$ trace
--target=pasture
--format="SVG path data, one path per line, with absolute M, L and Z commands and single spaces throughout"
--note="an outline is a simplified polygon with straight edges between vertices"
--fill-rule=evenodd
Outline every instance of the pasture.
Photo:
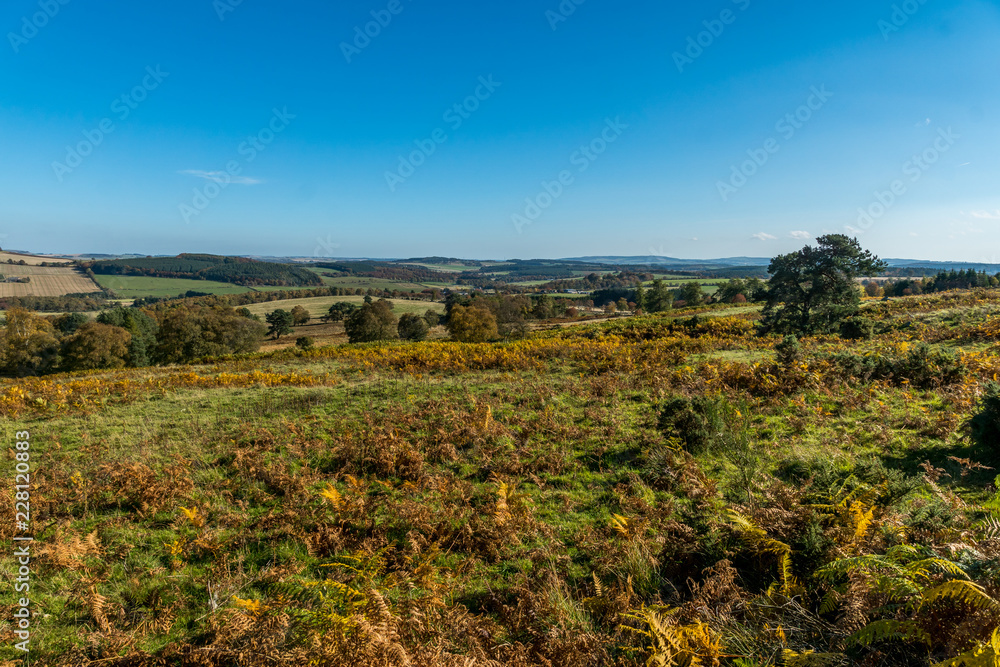
M 37 549 L 32 558 L 33 662 L 48 665 L 239 664 L 254 667 L 308 664 L 454 667 L 475 664 L 519 667 L 672 664 L 754 667 L 801 665 L 931 665 L 985 646 L 1000 620 L 1000 499 L 994 481 L 1000 462 L 1000 394 L 990 384 L 1000 371 L 1000 292 L 870 301 L 863 312 L 874 324 L 870 338 L 808 337 L 793 354 L 754 330 L 757 310 L 720 306 L 543 331 L 513 343 L 460 344 L 438 341 L 278 350 L 200 365 L 100 371 L 0 381 L 0 428 L 9 442 L 17 431 L 31 431 L 32 509 Z M 17 565 L 9 551 L 0 555 L 0 567 L 9 572 Z M 7 644 L 0 659 L 16 658 Z
M 307 310 L 313 318 L 317 319 L 326 314 L 334 303 L 343 302 L 351 303 L 360 305 L 365 301 L 363 296 L 352 295 L 348 296 L 317 297 L 266 302 L 245 306 L 250 312 L 263 318 L 266 314 L 279 309 L 290 310 L 296 306 L 301 306 Z M 389 299 L 393 306 L 393 311 L 397 316 L 407 313 L 423 314 L 430 310 L 440 313 L 444 312 L 445 307 L 443 303 L 424 301 L 412 301 L 400 299 Z

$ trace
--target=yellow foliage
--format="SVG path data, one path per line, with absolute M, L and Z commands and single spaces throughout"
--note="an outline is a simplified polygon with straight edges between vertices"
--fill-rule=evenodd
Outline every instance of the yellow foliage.
M 700 621 L 687 625 L 680 625 L 671 618 L 678 609 L 665 609 L 661 613 L 649 607 L 625 616 L 626 618 L 642 623 L 648 629 L 624 627 L 645 637 L 650 643 L 647 649 L 649 656 L 645 664 L 649 667 L 706 667 L 719 665 L 724 649 L 721 637 L 706 624 Z

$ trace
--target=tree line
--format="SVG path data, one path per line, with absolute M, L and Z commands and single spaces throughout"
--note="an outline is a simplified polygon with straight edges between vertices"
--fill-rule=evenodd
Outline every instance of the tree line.
M 20 308 L 7 310 L 5 326 L 0 332 L 0 372 L 8 376 L 20 377 L 50 373 L 111 368 L 140 367 L 190 362 L 204 357 L 258 351 L 267 331 L 263 324 L 238 313 L 231 307 L 194 305 L 156 312 L 134 308 L 118 307 L 103 311 L 93 320 L 80 313 L 44 317 Z
M 248 286 L 257 285 L 300 286 L 322 285 L 322 280 L 317 274 L 305 268 L 286 264 L 259 261 L 247 258 L 184 254 L 171 258 L 159 258 L 153 257 L 130 259 L 104 260 L 82 263 L 83 267 L 95 274 L 141 276 L 210 280 Z

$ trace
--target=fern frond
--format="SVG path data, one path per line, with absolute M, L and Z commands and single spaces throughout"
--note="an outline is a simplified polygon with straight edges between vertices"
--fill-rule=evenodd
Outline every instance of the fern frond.
M 943 558 L 933 557 L 914 562 L 907 565 L 905 569 L 910 572 L 917 573 L 929 578 L 929 572 L 933 570 L 939 573 L 948 574 L 954 577 L 966 580 L 969 578 L 964 569 L 956 563 Z
M 841 595 L 837 590 L 829 590 L 823 597 L 820 604 L 818 612 L 820 614 L 826 614 L 831 613 L 837 609 Z
M 840 653 L 816 653 L 810 650 L 803 653 L 798 653 L 789 649 L 784 649 L 782 652 L 783 664 L 787 667 L 839 667 L 847 662 L 847 655 Z
M 1000 626 L 993 631 L 989 641 L 981 644 L 974 649 L 944 662 L 937 663 L 932 667 L 997 667 L 1000 663 Z
M 973 582 L 965 580 L 952 580 L 939 585 L 926 591 L 923 596 L 922 604 L 932 604 L 940 600 L 953 600 L 967 604 L 973 608 L 985 610 L 1000 610 L 1000 604 L 986 593 L 984 588 Z
M 1000 519 L 991 516 L 986 519 L 975 526 L 981 533 L 983 539 L 1000 539 Z
M 629 520 L 625 517 L 617 514 L 612 514 L 610 522 L 612 528 L 622 537 L 628 538 L 630 534 Z
M 932 642 L 929 635 L 912 621 L 880 620 L 869 624 L 849 637 L 848 642 L 864 646 L 871 646 L 876 643 L 888 640 L 909 641 L 918 641 L 930 646 Z
M 342 496 L 337 489 L 328 483 L 326 488 L 320 492 L 320 495 L 328 500 L 335 510 L 339 510 L 341 508 L 342 500 Z

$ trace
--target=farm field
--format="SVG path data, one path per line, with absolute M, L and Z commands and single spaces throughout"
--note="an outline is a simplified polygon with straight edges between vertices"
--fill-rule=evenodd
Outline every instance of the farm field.
M 420 292 L 433 285 L 396 281 L 385 279 L 354 276 L 328 277 L 322 276 L 325 286 L 355 289 L 395 290 Z
M 194 291 L 212 294 L 239 294 L 251 291 L 263 291 L 285 289 L 289 288 L 264 286 L 252 288 L 223 282 L 141 276 L 98 275 L 94 277 L 100 285 L 126 298 L 159 297 L 174 297 L 189 291 Z
M 301 306 L 310 312 L 311 317 L 317 319 L 326 314 L 333 303 L 344 302 L 362 305 L 365 297 L 356 295 L 344 296 L 316 297 L 265 302 L 246 306 L 250 312 L 263 318 L 266 314 L 278 309 L 290 310 L 296 306 Z M 430 310 L 440 313 L 444 313 L 444 304 L 438 302 L 420 301 L 412 301 L 400 299 L 388 299 L 393 305 L 393 311 L 397 316 L 407 313 L 423 314 Z
M 68 267 L 45 267 L 34 265 L 0 264 L 0 275 L 8 277 L 30 277 L 30 283 L 0 282 L 0 297 L 43 296 L 61 296 L 69 294 L 99 292 L 100 288 L 79 269 Z
M 31 431 L 32 517 L 36 539 L 32 561 L 33 663 L 49 665 L 476 665 L 734 665 L 933 665 L 984 645 L 1000 622 L 1000 387 L 1000 292 L 954 293 L 867 303 L 863 312 L 875 324 L 872 338 L 806 337 L 794 353 L 776 350 L 781 337 L 756 335 L 753 307 L 676 312 L 545 331 L 510 344 L 391 343 L 285 350 L 185 366 L 88 372 L 0 382 L 0 427 L 10 443 L 16 431 Z M 9 550 L 0 555 L 4 572 L 16 567 Z M 10 615 L 0 620 L 0 635 L 12 637 Z M 6 641 L 0 659 L 16 658 Z
M 44 263 L 70 264 L 72 260 L 50 257 L 15 253 L 0 251 L 0 263 L 6 264 L 9 261 L 18 262 L 23 260 L 28 266 L 38 266 Z

